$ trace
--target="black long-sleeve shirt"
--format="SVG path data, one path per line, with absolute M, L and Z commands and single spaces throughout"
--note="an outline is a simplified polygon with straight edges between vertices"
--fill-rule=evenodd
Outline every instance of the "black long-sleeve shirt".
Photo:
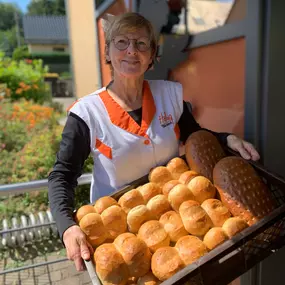
M 73 219 L 74 203 L 74 189 L 77 185 L 77 179 L 81 176 L 84 163 L 90 153 L 90 133 L 87 124 L 79 117 L 73 113 L 70 113 L 63 131 L 59 150 L 56 157 L 56 161 L 53 169 L 48 178 L 48 187 L 50 206 L 52 214 L 56 221 L 61 240 L 65 230 L 76 223 Z M 178 123 L 180 131 L 180 140 L 185 143 L 189 135 L 194 132 L 202 129 L 198 123 L 197 123 L 189 110 L 186 102 L 183 102 L 183 112 Z M 141 126 L 142 114 L 142 108 L 129 112 L 129 115 Z M 208 130 L 214 134 L 222 144 L 226 145 L 228 133 L 218 133 Z

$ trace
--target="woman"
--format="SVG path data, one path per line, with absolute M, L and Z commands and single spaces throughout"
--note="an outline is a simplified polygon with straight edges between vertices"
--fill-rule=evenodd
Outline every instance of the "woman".
M 92 203 L 101 196 L 107 195 L 126 184 L 147 174 L 153 167 L 164 164 L 172 158 L 178 155 L 179 141 L 185 142 L 190 133 L 201 129 L 183 102 L 182 88 L 179 83 L 164 81 L 144 81 L 144 73 L 152 66 L 157 47 L 155 36 L 151 24 L 143 17 L 132 12 L 116 17 L 110 25 L 106 34 L 106 60 L 111 66 L 113 74 L 113 81 L 106 87 L 77 101 L 70 109 L 68 118 L 62 136 L 62 140 L 53 171 L 49 174 L 49 195 L 51 210 L 56 221 L 59 232 L 67 251 L 68 258 L 74 260 L 77 270 L 83 270 L 83 263 L 81 258 L 89 259 L 93 249 L 87 242 L 85 236 L 72 218 L 74 194 L 74 189 L 77 184 L 77 179 L 81 174 L 84 162 L 91 152 L 94 162 L 94 169 L 90 197 Z M 260 157 L 252 145 L 232 135 L 221 133 L 214 133 L 220 141 L 239 153 L 246 159 L 256 160 Z

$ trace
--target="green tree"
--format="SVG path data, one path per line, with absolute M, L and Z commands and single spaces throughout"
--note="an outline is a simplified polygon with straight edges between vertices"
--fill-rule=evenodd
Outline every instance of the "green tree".
M 65 15 L 65 1 L 63 0 L 32 0 L 28 6 L 27 8 L 28 14 L 29 15 Z
M 13 52 L 14 49 L 18 46 L 17 37 L 16 27 L 15 26 L 10 29 L 11 30 L 1 31 L 0 29 L 0 50 L 4 51 L 8 56 L 11 56 Z M 22 35 L 22 31 L 21 30 L 20 40 L 20 44 L 23 45 L 24 43 L 24 39 Z
M 15 25 L 16 24 L 15 17 L 15 13 L 17 13 L 19 19 L 20 19 L 22 15 L 22 11 L 14 4 L 8 3 L 4 3 L 0 2 L 0 30 L 2 31 L 6 31 L 12 29 Z

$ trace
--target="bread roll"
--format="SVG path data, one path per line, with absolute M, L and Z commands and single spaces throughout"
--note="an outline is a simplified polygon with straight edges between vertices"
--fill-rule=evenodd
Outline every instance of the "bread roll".
M 229 210 L 224 206 L 220 200 L 214 199 L 206 199 L 201 205 L 201 206 L 206 212 L 210 218 L 212 222 L 215 227 L 221 227 L 227 219 L 231 217 L 231 214 Z
M 179 179 L 182 173 L 189 170 L 189 168 L 185 161 L 181 158 L 177 157 L 175 157 L 168 162 L 166 166 L 168 170 L 169 170 L 171 174 L 174 179 Z
M 96 272 L 103 285 L 124 285 L 128 282 L 129 274 L 128 267 L 123 258 L 116 248 L 113 243 L 106 243 L 99 246 L 94 253 L 93 260 L 96 265 Z
M 190 234 L 198 236 L 202 236 L 212 227 L 212 223 L 208 215 L 207 214 L 199 204 L 198 202 L 190 200 L 187 201 L 182 203 L 179 209 L 179 213 L 180 215 L 185 228 Z
M 179 178 L 179 182 L 183 184 L 188 185 L 188 183 L 195 177 L 200 175 L 196 172 L 192 170 L 188 170 L 190 171 L 187 171 L 181 174 Z
M 127 220 L 128 230 L 132 233 L 137 233 L 142 224 L 152 219 L 152 215 L 148 208 L 144 205 L 139 205 L 130 210 L 127 216 Z
M 213 227 L 215 228 L 211 228 L 205 235 L 203 239 L 204 244 L 206 245 L 209 250 L 211 250 L 215 248 L 219 245 L 225 242 L 228 238 L 224 231 L 221 227 Z
M 169 211 L 165 213 L 160 217 L 159 222 L 163 225 L 164 229 L 169 236 L 171 241 L 172 242 L 176 242 L 180 237 L 188 235 L 188 233 L 184 227 L 183 223 L 179 215 L 179 214 L 174 211 Z
M 135 206 L 142 205 L 145 203 L 142 195 L 137 189 L 134 189 L 127 192 L 123 195 L 120 198 L 118 202 L 118 203 L 125 212 L 128 213 L 131 209 L 135 207 Z
M 116 205 L 118 205 L 117 201 L 113 198 L 108 196 L 105 196 L 100 198 L 95 202 L 94 207 L 97 213 L 100 214 L 106 209 L 111 206 Z
M 188 187 L 191 191 L 195 197 L 195 200 L 199 202 L 200 204 L 204 202 L 206 200 L 212 198 L 214 198 L 216 194 L 216 189 L 209 179 L 205 178 L 207 177 L 200 176 L 196 176 L 198 177 L 194 177 L 188 184 Z
M 136 277 L 140 277 L 145 275 L 150 270 L 151 262 L 151 254 L 149 249 L 145 243 L 141 240 L 131 233 L 123 233 L 116 238 L 113 243 L 118 251 L 119 251 L 128 267 L 130 276 Z
M 114 239 L 119 235 L 127 231 L 127 215 L 123 210 L 121 207 L 114 205 L 109 207 L 102 212 L 101 216 L 103 223 L 109 234 L 109 238 Z
M 173 188 L 174 187 L 179 184 L 182 184 L 177 180 L 171 180 L 166 183 L 164 185 L 162 189 L 162 192 L 167 198 L 169 193 Z
M 203 130 L 199 130 L 191 134 L 188 138 L 185 144 L 185 152 L 186 160 L 191 170 L 196 172 L 212 181 L 212 175 L 215 164 L 221 159 L 225 157 L 225 153 L 218 140 L 213 134 L 208 131 Z
M 252 166 L 246 161 L 240 157 L 226 157 L 218 162 L 213 171 L 214 183 L 219 193 L 223 203 L 231 212 L 233 216 L 238 216 L 248 222 L 250 226 L 267 215 L 275 209 L 275 203 L 270 192 L 259 176 L 257 174 Z
M 171 247 L 162 247 L 157 250 L 153 255 L 151 261 L 151 266 L 153 274 L 159 279 L 159 280 L 164 281 L 168 279 L 174 275 L 176 273 L 185 267 L 185 265 L 179 255 L 177 250 L 175 248 Z
M 164 229 L 163 225 L 158 222 L 160 221 L 152 220 L 143 224 L 140 228 L 138 232 L 138 237 L 144 241 L 151 251 L 152 253 L 156 251 L 159 247 L 169 246 L 170 242 L 170 238 L 169 236 Z
M 182 203 L 188 200 L 195 200 L 195 198 L 193 194 L 192 194 L 190 190 L 187 186 L 182 184 L 178 184 L 171 190 L 168 196 L 168 201 L 169 201 L 171 206 L 175 211 L 179 211 L 179 208 Z
M 248 225 L 245 220 L 242 219 L 238 217 L 232 217 L 228 219 L 227 219 L 223 225 L 222 228 L 227 236 L 230 238 L 231 238 L 243 230 L 248 227 Z
M 150 199 L 146 206 L 147 206 L 153 217 L 153 218 L 158 220 L 161 216 L 163 214 L 166 212 L 171 210 L 171 206 L 169 202 L 165 196 L 161 194 Z
M 144 276 L 139 278 L 137 282 L 137 285 L 158 285 L 162 282 L 160 281 L 155 277 L 151 271 L 149 272 L 145 275 Z
M 148 177 L 150 182 L 152 182 L 158 184 L 160 188 L 162 188 L 166 182 L 167 183 L 169 181 L 174 179 L 169 170 L 164 166 L 158 166 L 151 170 Z
M 78 224 L 82 218 L 86 215 L 90 213 L 96 213 L 95 208 L 91 205 L 85 205 L 81 206 L 76 212 L 75 215 L 75 220 Z
M 180 257 L 186 265 L 188 265 L 194 262 L 204 255 L 208 252 L 206 245 L 197 237 L 189 235 L 187 236 L 181 237 L 177 242 L 175 246 L 175 247 L 178 251 Z
M 159 185 L 155 183 L 150 182 L 145 184 L 140 187 L 139 192 L 142 194 L 145 204 L 153 197 L 159 194 L 161 194 L 162 191 L 160 186 Z
M 79 225 L 82 231 L 85 233 L 90 244 L 95 247 L 100 245 L 107 239 L 108 235 L 108 233 L 106 229 L 103 224 L 102 219 L 100 215 L 96 213 L 90 213 L 86 215 L 80 220 Z

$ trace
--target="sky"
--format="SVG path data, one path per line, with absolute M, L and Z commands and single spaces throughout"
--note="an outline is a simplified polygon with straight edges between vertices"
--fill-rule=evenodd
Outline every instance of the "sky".
M 20 7 L 23 12 L 26 12 L 27 5 L 29 4 L 30 0 L 3 0 L 0 2 L 14 3 L 18 4 L 16 5 Z

